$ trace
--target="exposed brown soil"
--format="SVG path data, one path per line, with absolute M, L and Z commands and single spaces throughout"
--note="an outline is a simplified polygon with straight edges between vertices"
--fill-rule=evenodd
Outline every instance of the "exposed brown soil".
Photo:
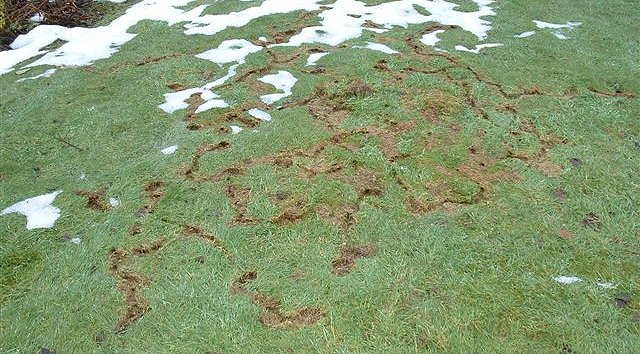
M 356 214 L 360 210 L 357 204 L 346 204 L 335 207 L 331 207 L 326 204 L 319 204 L 315 210 L 316 214 L 321 218 L 328 221 L 342 230 L 347 230 L 357 222 Z
M 229 180 L 231 177 L 236 176 L 243 174 L 243 169 L 235 167 L 231 167 L 225 169 L 220 172 L 215 174 L 208 177 L 208 179 L 212 181 L 216 181 Z
M 304 28 L 313 25 L 317 17 L 323 10 L 319 8 L 319 10 L 301 12 L 293 23 L 288 23 L 290 28 L 285 30 L 278 30 L 274 24 L 271 34 L 272 40 L 265 43 L 265 47 L 268 44 L 281 43 L 288 42 L 292 36 L 298 33 Z
M 127 330 L 129 326 L 133 324 L 151 309 L 143 294 L 143 288 L 148 287 L 151 283 L 149 278 L 137 272 L 132 269 L 134 261 L 132 256 L 145 256 L 160 250 L 166 242 L 163 238 L 151 244 L 138 246 L 129 251 L 114 249 L 111 250 L 108 255 L 110 273 L 117 279 L 117 287 L 123 294 L 123 299 L 125 303 L 125 312 L 116 325 L 115 329 L 115 333 L 121 333 Z
M 392 123 L 385 127 L 372 126 L 358 129 L 351 133 L 356 133 L 365 134 L 380 139 L 381 141 L 380 147 L 386 158 L 391 162 L 408 156 L 398 153 L 397 146 L 399 135 L 416 127 L 416 122 L 412 121 L 408 122 L 398 123 Z
M 230 185 L 226 187 L 226 193 L 228 197 L 235 212 L 234 218 L 230 221 L 229 225 L 251 225 L 255 224 L 259 221 L 254 218 L 249 216 L 248 210 L 248 206 L 250 197 L 251 190 L 249 188 L 245 188 L 235 185 Z
M 369 169 L 365 168 L 358 168 L 355 175 L 349 175 L 341 174 L 336 177 L 344 182 L 354 186 L 360 197 L 371 196 L 381 196 L 384 192 L 384 186 L 377 174 Z
M 256 290 L 254 291 L 247 289 L 247 285 L 257 278 L 257 273 L 253 271 L 242 274 L 231 286 L 231 290 L 234 294 L 247 297 L 256 305 L 263 309 L 259 319 L 262 324 L 268 327 L 275 328 L 302 327 L 314 324 L 325 317 L 326 311 L 318 308 L 310 307 L 305 306 L 294 311 L 283 313 L 279 301 L 271 297 Z
M 346 97 L 364 97 L 373 95 L 375 92 L 366 82 L 361 79 L 357 79 L 350 83 L 346 90 L 343 94 Z
M 370 257 L 376 254 L 378 250 L 376 245 L 370 244 L 357 246 L 343 246 L 337 259 L 332 262 L 332 272 L 339 276 L 343 276 L 349 274 L 355 266 L 355 261 L 359 258 Z
M 495 171 L 490 171 L 490 168 L 494 166 L 495 162 L 496 161 L 484 155 L 478 154 L 469 159 L 459 167 L 458 166 L 457 171 L 462 173 L 475 182 L 480 185 L 481 189 L 482 197 L 486 197 L 491 190 L 494 183 L 500 181 L 506 181 L 517 182 L 522 180 L 521 176 L 515 172 Z
M 296 271 L 292 274 L 291 274 L 290 278 L 296 281 L 299 281 L 305 279 L 306 275 L 305 273 L 299 270 L 297 271 Z
M 188 89 L 188 87 L 183 85 L 179 83 L 170 83 L 166 85 L 169 88 L 175 91 L 180 91 Z
M 530 166 L 542 172 L 545 176 L 550 177 L 554 177 L 552 178 L 558 177 L 562 174 L 563 170 L 562 166 L 560 166 L 547 159 L 540 159 L 542 160 L 533 161 Z
M 141 224 L 136 222 L 130 227 L 129 231 L 129 235 L 134 236 L 142 233 L 143 232 L 143 228 Z
M 564 229 L 560 229 L 558 232 L 558 237 L 562 238 L 563 239 L 569 239 L 573 238 L 574 234 L 568 230 Z
M 561 188 L 556 188 L 553 192 L 554 197 L 559 201 L 561 202 L 566 200 L 568 195 L 567 196 L 567 192 Z
M 285 207 L 284 211 L 280 215 L 273 219 L 273 223 L 277 225 L 284 225 L 302 220 L 305 216 L 306 212 L 305 204 L 302 200 L 297 200 L 290 203 Z
M 627 92 L 620 90 L 616 90 L 612 92 L 601 90 L 598 89 L 590 86 L 588 90 L 601 97 L 626 98 L 635 98 L 636 96 L 635 94 L 631 92 Z
M 164 195 L 165 182 L 161 181 L 151 181 L 145 185 L 144 190 L 145 196 L 148 200 L 148 203 L 144 206 L 136 211 L 136 216 L 141 217 L 145 216 L 154 212 L 157 206 Z
M 583 220 L 582 219 L 582 224 L 586 227 L 590 228 L 597 231 L 601 229 L 603 224 L 601 220 L 596 214 L 591 212 L 592 213 L 587 214 Z
M 184 234 L 191 237 L 195 237 L 203 239 L 207 241 L 220 250 L 226 255 L 224 256 L 230 257 L 231 253 L 220 239 L 216 236 L 206 231 L 198 226 L 190 225 L 186 225 L 188 226 L 184 226 L 183 231 Z
M 184 176 L 189 179 L 197 179 L 196 173 L 200 170 L 200 160 L 206 153 L 219 150 L 223 150 L 229 148 L 230 143 L 226 141 L 222 141 L 216 144 L 206 143 L 200 145 L 192 157 L 190 165 L 185 168 L 183 172 Z
M 86 206 L 91 209 L 103 212 L 111 209 L 111 206 L 105 201 L 105 197 L 106 189 L 102 188 L 95 191 L 91 191 L 83 190 L 76 191 L 76 195 L 81 196 L 85 198 L 87 202 Z

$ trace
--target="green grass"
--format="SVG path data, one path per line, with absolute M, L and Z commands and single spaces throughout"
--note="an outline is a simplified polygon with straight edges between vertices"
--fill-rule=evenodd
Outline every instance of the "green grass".
M 274 119 L 236 135 L 220 134 L 214 129 L 187 130 L 184 110 L 168 115 L 158 109 L 171 82 L 195 88 L 227 72 L 193 56 L 231 38 L 254 38 L 315 23 L 315 18 L 299 20 L 298 13 L 278 15 L 210 36 L 184 36 L 180 27 L 145 21 L 130 31 L 140 34 L 111 57 L 88 68 L 65 68 L 49 78 L 18 83 L 13 72 L 0 77 L 0 208 L 51 190 L 63 189 L 54 204 L 63 211 L 53 229 L 27 231 L 22 215 L 0 216 L 0 353 L 34 353 L 42 346 L 63 353 L 283 352 L 558 353 L 633 353 L 639 345 L 640 269 L 637 258 L 639 221 L 640 106 L 638 98 L 599 97 L 588 89 L 640 93 L 639 43 L 628 38 L 637 29 L 632 1 L 500 3 L 488 41 L 506 44 L 477 54 L 453 52 L 453 45 L 475 43 L 468 33 L 453 29 L 442 35 L 442 46 L 462 63 L 449 71 L 451 76 L 404 71 L 408 68 L 432 69 L 449 65 L 444 58 L 414 54 L 403 39 L 420 37 L 423 25 L 352 40 L 355 45 L 374 39 L 404 53 L 397 56 L 359 49 L 340 48 L 320 61 L 327 73 L 314 74 L 304 67 L 306 54 L 289 63 L 273 64 L 264 52 L 250 56 L 240 71 L 270 65 L 271 71 L 288 70 L 299 79 L 290 102 L 312 96 L 319 86 L 326 92 L 314 103 L 335 119 L 334 105 L 348 114 L 333 128 L 327 127 L 304 105 L 270 111 Z M 127 267 L 152 281 L 141 292 L 152 309 L 121 334 L 114 331 L 126 309 L 107 255 L 113 249 L 129 251 L 162 238 L 170 241 L 159 251 L 129 258 Z M 302 327 L 271 328 L 258 321 L 266 310 L 230 288 L 248 270 L 259 274 L 246 288 L 279 300 L 284 314 L 308 305 L 326 311 L 320 322 Z M 207 182 L 187 179 L 181 173 L 201 144 L 228 141 L 231 147 L 202 155 L 197 176 L 210 176 L 230 167 L 242 167 L 245 173 Z M 357 260 L 351 273 L 338 277 L 331 268 L 343 245 L 375 244 L 378 254 Z M 254 75 L 219 92 L 233 107 L 257 105 L 261 91 Z M 511 37 L 534 27 L 532 18 L 550 22 L 583 21 L 563 42 L 544 30 L 525 40 Z M 246 208 L 255 225 L 231 225 L 236 209 L 226 192 L 228 185 L 251 189 Z M 106 212 L 92 211 L 75 191 L 101 189 L 120 200 L 121 205 Z M 153 214 L 137 218 L 134 213 L 149 202 L 143 187 L 153 180 L 165 181 L 164 193 Z M 473 77 L 467 66 L 511 93 L 536 86 L 546 94 L 510 99 Z M 181 225 L 197 225 L 223 242 L 228 256 L 204 239 L 184 236 Z M 303 201 L 304 216 L 283 226 L 273 222 L 292 201 Z M 291 157 L 293 165 L 285 168 L 259 159 L 295 149 L 307 152 Z M 341 224 L 319 211 L 325 206 L 332 212 L 357 205 L 349 223 Z M 253 4 L 226 1 L 213 4 L 207 14 L 241 10 Z M 197 120 L 227 126 L 218 119 L 225 109 L 202 113 Z M 581 283 L 562 285 L 552 279 L 559 275 L 579 275 Z M 611 299 L 624 292 L 632 298 L 628 307 L 617 308 Z M 356 95 L 350 86 L 360 78 L 373 91 Z M 590 212 L 598 216 L 600 228 L 586 227 L 582 221 Z M 483 117 L 468 103 L 466 86 L 487 116 Z M 174 143 L 180 146 L 175 155 L 163 156 L 158 150 Z M 599 279 L 620 284 L 614 291 L 597 287 Z M 334 164 L 342 166 L 342 171 L 309 173 L 308 169 L 325 169 Z M 137 221 L 143 233 L 130 236 L 129 229 Z M 142 66 L 138 62 L 167 55 L 165 59 Z M 383 58 L 390 72 L 373 68 Z M 338 145 L 332 138 L 338 131 L 347 135 Z M 459 1 L 465 11 L 474 11 L 472 2 Z M 291 55 L 297 49 L 277 48 L 276 53 Z M 567 193 L 563 201 L 553 195 L 557 188 Z M 284 203 L 273 200 L 279 194 L 290 196 Z M 569 230 L 571 238 L 558 237 L 559 230 Z M 411 208 L 411 199 L 429 210 Z M 320 153 L 311 153 L 320 143 L 326 146 Z M 66 241 L 80 236 L 80 246 Z M 361 176 L 374 173 L 375 183 Z

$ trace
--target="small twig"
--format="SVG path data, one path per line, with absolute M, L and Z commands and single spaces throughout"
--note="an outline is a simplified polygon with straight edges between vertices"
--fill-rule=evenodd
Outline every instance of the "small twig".
M 59 137 L 55 136 L 54 139 L 55 139 L 60 142 L 61 142 L 69 147 L 75 148 L 76 149 L 80 151 L 84 151 L 84 149 L 76 145 L 75 145 L 68 141 Z

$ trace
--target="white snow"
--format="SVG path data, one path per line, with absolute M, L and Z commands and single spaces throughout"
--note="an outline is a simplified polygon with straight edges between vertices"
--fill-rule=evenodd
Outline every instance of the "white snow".
M 161 150 L 160 150 L 162 154 L 166 155 L 170 155 L 176 152 L 178 148 L 178 146 L 177 145 L 173 145 L 165 148 Z
M 367 42 L 367 45 L 363 46 L 355 46 L 352 48 L 361 48 L 368 49 L 376 51 L 379 51 L 388 54 L 396 54 L 400 52 L 394 50 L 387 46 L 382 44 L 371 42 Z
M 231 126 L 230 127 L 232 131 L 232 134 L 237 134 L 241 132 L 242 130 L 243 132 L 243 128 L 242 128 L 238 126 L 233 125 Z
M 455 49 L 459 51 L 468 52 L 478 54 L 482 49 L 486 48 L 490 48 L 503 46 L 503 44 L 499 43 L 488 43 L 484 44 L 481 44 L 477 45 L 472 49 L 470 49 L 464 46 L 460 45 L 455 45 Z
M 79 177 L 80 180 L 85 180 L 86 178 L 86 174 L 83 172 L 82 171 Z
M 428 46 L 435 46 L 440 40 L 440 38 L 438 38 L 438 34 L 443 33 L 446 31 L 444 30 L 437 30 L 423 35 L 420 40 L 421 42 L 422 43 Z
M 220 99 L 218 95 L 212 94 L 211 99 L 207 101 L 198 107 L 195 111 L 196 114 L 199 113 L 215 108 L 224 108 L 228 107 L 228 104 L 222 99 Z M 202 96 L 207 96 L 207 94 L 211 92 L 210 91 L 207 91 L 203 92 Z
M 582 24 L 582 22 L 568 22 L 564 24 L 557 24 L 545 22 L 537 20 L 533 20 L 537 28 L 542 29 L 551 29 L 552 34 L 559 39 L 564 40 L 568 38 L 563 30 L 572 30 L 576 27 Z
M 284 91 L 281 93 L 269 94 L 261 96 L 260 97 L 263 102 L 267 104 L 272 104 L 277 101 L 292 94 L 292 91 L 291 91 L 297 80 L 292 74 L 287 71 L 281 70 L 277 72 L 279 73 L 264 76 L 264 77 L 257 79 L 260 81 L 269 84 L 273 85 L 277 90 Z
M 236 63 L 230 66 L 226 75 L 199 88 L 193 88 L 165 94 L 165 102 L 158 107 L 168 113 L 172 113 L 177 110 L 187 108 L 188 104 L 185 102 L 193 95 L 198 93 L 205 102 L 196 109 L 195 114 L 200 113 L 215 108 L 225 108 L 229 106 L 220 96 L 212 92 L 211 89 L 222 85 L 231 78 L 236 75 L 236 71 L 239 66 L 245 62 L 245 58 L 250 54 L 262 50 L 262 47 L 257 46 L 246 40 L 242 39 L 230 39 L 222 42 L 218 47 L 196 55 L 196 57 L 214 62 L 220 66 L 229 63 Z
M 256 118 L 265 121 L 270 121 L 272 118 L 270 114 L 262 110 L 255 108 L 254 109 L 250 109 L 247 113 Z
M 329 54 L 330 53 L 323 52 L 319 52 L 321 53 L 314 53 L 310 54 L 308 58 L 305 66 L 314 66 L 316 65 L 318 60 L 325 56 Z
M 109 202 L 112 207 L 114 208 L 119 206 L 120 204 L 119 200 L 117 198 L 111 197 L 110 199 L 109 197 Z
M 13 49 L 0 52 L 0 74 L 10 72 L 20 63 L 38 56 L 42 56 L 25 67 L 31 67 L 43 65 L 62 66 L 82 66 L 91 64 L 97 60 L 107 58 L 118 51 L 119 47 L 134 38 L 136 34 L 128 33 L 128 29 L 143 20 L 153 20 L 166 22 L 170 25 L 196 18 L 207 6 L 200 6 L 190 11 L 184 11 L 176 7 L 188 5 L 192 0 L 144 0 L 129 8 L 124 15 L 112 21 L 109 25 L 92 28 L 84 28 L 80 27 L 68 28 L 56 25 L 39 25 L 26 34 L 21 35 L 9 46 Z M 58 40 L 66 42 L 56 49 L 48 50 L 43 49 Z
M 582 281 L 582 279 L 578 277 L 574 276 L 558 276 L 554 278 L 555 281 L 560 283 L 563 284 L 571 284 Z
M 527 31 L 514 36 L 516 38 L 525 38 L 533 36 L 536 32 L 534 31 Z
M 42 73 L 43 74 L 36 75 L 32 77 L 22 78 L 15 81 L 17 82 L 21 82 L 29 80 L 33 80 L 44 77 L 49 77 L 55 73 L 56 71 L 56 69 L 49 69 Z
M 81 239 L 76 237 L 77 238 L 72 238 L 70 241 L 70 242 L 75 244 L 77 245 L 81 243 Z
M 44 19 L 44 15 L 41 13 L 35 13 L 31 18 L 30 16 L 29 21 L 39 23 L 37 22 L 42 22 Z
M 582 24 L 581 22 L 568 22 L 564 24 L 559 24 L 549 23 L 537 20 L 533 20 L 537 27 L 541 29 L 549 28 L 550 29 L 566 29 L 564 28 L 570 29 L 574 28 Z
M 480 8 L 474 12 L 455 11 L 458 5 L 441 0 L 401 0 L 388 2 L 373 6 L 367 6 L 364 2 L 353 0 L 337 0 L 330 8 L 319 14 L 322 20 L 320 26 L 313 26 L 302 29 L 300 33 L 290 38 L 289 42 L 272 46 L 298 46 L 305 43 L 321 43 L 336 46 L 348 40 L 360 37 L 365 29 L 379 33 L 391 29 L 395 26 L 407 28 L 411 24 L 420 24 L 430 22 L 435 22 L 447 25 L 456 25 L 473 34 L 480 40 L 485 39 L 491 23 L 482 17 L 496 15 L 490 5 L 494 0 L 473 0 Z M 368 20 L 385 28 L 377 29 L 364 27 Z M 424 15 L 417 11 L 416 6 L 424 8 L 430 15 Z
M 53 227 L 55 222 L 60 216 L 60 209 L 57 208 L 51 205 L 55 199 L 62 191 L 60 190 L 47 194 L 27 199 L 21 202 L 19 202 L 7 208 L 0 212 L 0 216 L 12 213 L 18 213 L 27 217 L 27 221 L 26 228 L 29 230 L 40 228 L 49 228 Z
M 107 25 L 93 28 L 68 28 L 52 25 L 39 25 L 26 34 L 19 36 L 11 45 L 12 50 L 0 52 L 0 74 L 15 70 L 17 65 L 30 59 L 40 57 L 25 66 L 30 67 L 42 65 L 63 66 L 81 66 L 91 64 L 97 60 L 107 58 L 119 50 L 121 46 L 137 36 L 128 30 L 145 19 L 166 22 L 169 26 L 183 22 L 186 35 L 198 34 L 213 35 L 226 29 L 243 27 L 256 19 L 275 14 L 290 13 L 296 11 L 313 11 L 321 8 L 323 0 L 266 0 L 258 5 L 239 11 L 226 14 L 201 14 L 210 5 L 200 5 L 191 10 L 181 9 L 195 0 L 144 0 L 131 6 L 124 14 Z M 304 43 L 321 43 L 336 45 L 361 36 L 363 31 L 384 32 L 397 26 L 406 28 L 410 25 L 431 22 L 457 26 L 472 33 L 480 40 L 484 39 L 492 26 L 486 17 L 496 15 L 491 6 L 495 0 L 473 0 L 478 6 L 478 10 L 473 12 L 456 11 L 458 5 L 442 0 L 397 0 L 369 7 L 365 2 L 354 0 L 338 0 L 323 9 L 319 16 L 321 21 L 320 25 L 305 28 L 286 43 L 278 44 L 284 46 L 298 46 Z M 215 50 L 199 54 L 217 63 L 227 63 L 247 53 L 253 53 L 261 48 L 242 40 L 234 40 L 242 43 L 239 48 L 229 47 L 230 51 L 222 52 L 224 45 Z M 58 40 L 66 42 L 56 49 L 43 49 Z M 368 28 L 365 21 L 370 21 L 383 27 L 383 29 Z M 424 16 L 416 7 L 421 7 L 430 14 Z M 124 0 L 108 0 L 116 3 Z
M 601 281 L 597 282 L 597 285 L 602 288 L 607 289 L 613 289 L 617 288 L 618 284 L 617 284 L 610 282 Z
M 186 30 L 185 33 L 189 35 L 198 34 L 212 35 L 220 32 L 228 28 L 236 27 L 243 27 L 253 20 L 266 16 L 276 14 L 288 13 L 301 10 L 313 11 L 319 9 L 319 0 L 266 0 L 258 6 L 253 7 L 240 11 L 227 14 L 205 15 L 189 19 L 190 23 L 185 25 Z
M 214 62 L 220 65 L 222 64 L 234 62 L 244 63 L 245 58 L 250 54 L 261 51 L 262 47 L 257 46 L 244 39 L 233 39 L 231 40 L 227 40 L 223 42 L 216 48 L 196 55 L 196 57 Z

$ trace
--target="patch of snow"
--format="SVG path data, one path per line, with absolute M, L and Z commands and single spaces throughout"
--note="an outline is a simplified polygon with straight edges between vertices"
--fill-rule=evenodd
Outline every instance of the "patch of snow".
M 267 42 L 268 40 L 266 37 L 262 36 L 257 39 L 263 42 Z
M 496 15 L 491 6 L 495 0 L 471 0 L 478 5 L 478 10 L 471 12 L 457 11 L 457 4 L 441 0 L 397 0 L 371 6 L 362 1 L 352 0 L 337 0 L 328 7 L 323 7 L 323 0 L 265 0 L 258 5 L 239 11 L 226 14 L 202 14 L 209 4 L 200 5 L 191 10 L 181 9 L 195 0 L 142 0 L 129 8 L 125 13 L 107 25 L 93 28 L 69 28 L 53 25 L 38 25 L 28 33 L 20 36 L 11 44 L 11 50 L 0 52 L 0 74 L 15 70 L 15 66 L 30 59 L 40 57 L 25 67 L 45 65 L 61 66 L 83 66 L 111 56 L 124 44 L 138 35 L 129 32 L 130 28 L 145 20 L 166 22 L 170 26 L 184 21 L 185 35 L 199 34 L 212 35 L 229 28 L 240 28 L 259 18 L 271 15 L 303 11 L 323 10 L 319 15 L 321 21 L 320 25 L 305 28 L 286 43 L 277 46 L 298 46 L 304 43 L 323 43 L 336 46 L 348 40 L 360 37 L 365 30 L 381 33 L 398 26 L 406 28 L 410 25 L 431 22 L 457 26 L 473 34 L 480 40 L 485 39 L 492 25 L 485 17 Z M 239 52 L 258 50 L 256 46 L 244 44 Z M 44 49 L 59 40 L 65 43 L 55 49 Z M 229 62 L 232 58 L 223 56 L 216 57 L 215 62 Z M 366 26 L 367 20 L 384 28 L 370 28 Z M 419 12 L 417 7 L 424 8 L 428 15 Z M 117 3 L 124 0 L 109 0 Z M 201 55 L 212 54 L 206 52 Z
M 218 95 L 213 94 L 213 95 L 210 100 L 207 101 L 198 107 L 195 111 L 196 114 L 215 108 L 224 108 L 228 107 L 228 105 L 223 99 L 219 99 Z M 207 94 L 207 92 L 203 92 L 203 95 Z
M 134 26 L 143 20 L 165 21 L 170 25 L 200 17 L 200 13 L 205 9 L 207 5 L 199 6 L 189 12 L 177 8 L 188 4 L 193 0 L 144 0 L 129 8 L 126 13 L 114 20 L 109 25 L 92 28 L 85 28 L 79 27 L 71 28 L 55 25 L 38 25 L 28 33 L 18 36 L 10 46 L 11 50 L 0 52 L 0 74 L 12 71 L 17 64 L 38 56 L 42 56 L 25 67 L 33 67 L 42 65 L 63 66 L 82 66 L 91 64 L 97 60 L 107 58 L 118 51 L 119 47 L 136 37 L 136 34 L 129 33 L 128 29 Z M 50 50 L 43 49 L 59 40 L 65 42 L 56 49 Z
M 109 197 L 109 202 L 112 207 L 114 208 L 119 206 L 120 204 L 119 200 L 116 198 L 111 197 L 110 199 Z
M 280 70 L 278 73 L 264 76 L 258 79 L 260 81 L 269 84 L 273 85 L 277 90 L 283 91 L 283 93 L 267 94 L 260 97 L 263 102 L 267 104 L 272 104 L 277 101 L 292 94 L 292 91 L 291 91 L 297 80 L 292 74 L 287 71 Z
M 18 213 L 27 217 L 27 221 L 26 228 L 29 230 L 40 228 L 49 228 L 53 227 L 55 222 L 60 216 L 60 209 L 57 208 L 51 205 L 55 199 L 62 191 L 56 191 L 51 193 L 27 199 L 21 202 L 19 202 L 7 208 L 0 212 L 0 216 L 12 213 Z
M 367 45 L 363 46 L 355 46 L 352 48 L 359 48 L 368 49 L 376 51 L 379 51 L 388 54 L 396 54 L 400 52 L 394 50 L 387 46 L 382 44 L 371 42 L 367 42 Z
M 446 31 L 444 30 L 437 30 L 423 35 L 420 40 L 421 42 L 422 43 L 428 46 L 435 46 L 440 40 L 440 38 L 438 38 L 438 34 L 443 33 Z
M 320 53 L 314 53 L 310 54 L 308 58 L 305 66 L 315 66 L 318 60 L 325 56 L 329 54 L 330 53 L 322 52 Z
M 43 74 L 36 75 L 32 77 L 22 78 L 15 81 L 17 82 L 21 82 L 29 80 L 33 80 L 44 77 L 49 77 L 55 73 L 56 71 L 56 69 L 49 69 L 42 73 Z
M 72 238 L 70 241 L 70 242 L 75 244 L 78 245 L 81 243 L 81 239 L 76 237 L 77 238 Z
M 79 177 L 80 180 L 85 180 L 86 178 L 86 174 L 83 172 L 82 171 Z
M 177 145 L 173 145 L 165 148 L 161 150 L 160 150 L 162 154 L 166 155 L 170 155 L 176 152 L 178 148 L 178 146 Z
M 568 22 L 564 24 L 559 24 L 549 23 L 537 20 L 533 20 L 533 21 L 536 25 L 537 28 L 542 29 L 572 29 L 582 24 L 582 22 Z
M 430 22 L 436 22 L 445 25 L 454 25 L 472 33 L 480 40 L 486 38 L 491 23 L 482 17 L 496 15 L 490 5 L 495 1 L 491 0 L 473 0 L 480 8 L 474 12 L 455 11 L 458 5 L 441 0 L 436 1 L 426 0 L 402 0 L 392 1 L 373 6 L 369 6 L 364 2 L 353 0 L 337 0 L 326 10 L 318 14 L 322 18 L 320 26 L 313 26 L 302 29 L 300 33 L 290 38 L 288 42 L 271 46 L 299 46 L 305 43 L 321 43 L 334 46 L 341 44 L 348 40 L 360 37 L 365 29 L 377 32 L 383 32 L 397 26 L 405 28 L 412 24 L 420 24 Z M 383 27 L 384 29 L 365 28 L 366 21 L 370 21 Z M 430 15 L 423 15 L 415 8 L 419 6 L 425 9 Z
M 470 49 L 464 46 L 460 45 L 455 45 L 455 49 L 459 51 L 468 52 L 477 54 L 483 49 L 503 46 L 503 44 L 499 43 L 488 43 L 484 44 L 481 44 L 477 45 L 472 49 Z
M 33 22 L 38 23 L 43 21 L 44 19 L 44 15 L 41 13 L 37 13 L 28 19 L 30 20 L 28 21 Z
M 562 40 L 569 38 L 567 36 L 563 34 L 558 32 L 554 32 L 553 35 L 559 39 L 563 39 Z
M 242 130 L 243 132 L 243 128 L 242 128 L 238 126 L 233 125 L 231 126 L 230 127 L 232 131 L 232 134 L 237 134 L 241 132 Z
M 212 35 L 220 32 L 228 28 L 234 28 L 243 27 L 253 20 L 270 15 L 288 13 L 301 10 L 312 11 L 320 9 L 319 0 L 265 0 L 258 6 L 249 8 L 241 11 L 225 14 L 207 15 L 191 18 L 189 24 L 185 25 L 187 35 L 198 34 Z
M 525 38 L 533 36 L 536 32 L 534 31 L 527 31 L 514 36 L 516 38 Z
M 257 46 L 244 39 L 231 39 L 223 42 L 216 48 L 204 52 L 195 56 L 199 58 L 211 61 L 220 65 L 227 63 L 235 62 L 244 63 L 245 58 L 250 54 L 258 52 L 262 50 L 262 47 Z
M 537 28 L 542 29 L 551 29 L 554 36 L 559 39 L 564 40 L 568 38 L 564 32 L 564 30 L 572 30 L 576 27 L 582 24 L 582 22 L 568 22 L 564 24 L 559 24 L 549 23 L 537 20 L 533 20 Z
M 555 281 L 562 284 L 571 284 L 582 281 L 582 279 L 578 277 L 574 276 L 558 276 L 554 278 Z
M 609 282 L 599 281 L 601 282 L 597 282 L 597 285 L 602 288 L 607 289 L 613 289 L 617 288 L 618 284 L 612 283 L 613 282 Z
M 201 97 L 205 102 L 196 109 L 195 113 L 201 113 L 210 109 L 217 108 L 225 108 L 229 105 L 216 94 L 211 91 L 212 88 L 220 86 L 236 75 L 238 67 L 245 62 L 245 58 L 250 54 L 262 50 L 262 47 L 257 46 L 246 40 L 242 39 L 234 39 L 224 41 L 216 48 L 210 50 L 196 55 L 197 58 L 208 60 L 220 65 L 234 62 L 236 63 L 230 66 L 226 75 L 201 87 L 188 89 L 180 91 L 164 94 L 165 102 L 158 107 L 168 113 L 172 113 L 180 109 L 184 109 L 189 106 L 186 101 L 193 95 L 199 93 Z
M 262 110 L 255 108 L 254 109 L 250 109 L 247 113 L 256 118 L 265 121 L 270 121 L 272 118 L 270 114 Z

